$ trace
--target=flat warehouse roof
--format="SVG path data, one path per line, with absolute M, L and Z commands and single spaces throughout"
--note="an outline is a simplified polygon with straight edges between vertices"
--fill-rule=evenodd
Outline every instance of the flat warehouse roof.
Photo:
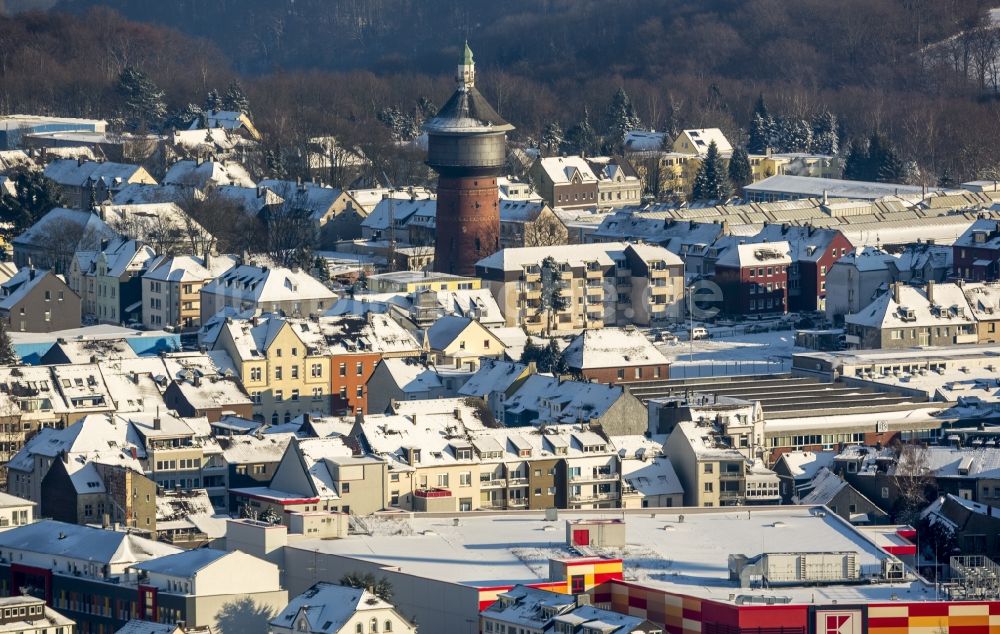
M 917 581 L 889 584 L 869 584 L 761 589 L 741 588 L 729 579 L 728 555 L 743 554 L 752 558 L 762 553 L 815 552 L 855 552 L 860 569 L 870 572 L 881 569 L 882 561 L 892 557 L 867 537 L 832 513 L 820 516 L 807 507 L 763 508 L 732 510 L 664 509 L 636 514 L 608 513 L 604 514 L 560 513 L 557 522 L 545 521 L 544 514 L 462 515 L 378 521 L 371 535 L 354 535 L 342 540 L 306 540 L 289 547 L 348 557 L 398 568 L 403 573 L 479 587 L 548 581 L 549 559 L 577 556 L 565 544 L 565 520 L 625 518 L 627 546 L 621 548 L 599 547 L 591 549 L 601 556 L 623 559 L 625 579 L 666 591 L 729 602 L 732 595 L 785 596 L 796 602 L 836 599 L 840 602 L 890 600 L 893 594 L 918 601 L 934 590 Z

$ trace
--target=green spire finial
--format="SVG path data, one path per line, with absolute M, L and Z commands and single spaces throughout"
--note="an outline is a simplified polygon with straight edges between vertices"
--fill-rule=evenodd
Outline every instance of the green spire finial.
M 463 65 L 469 65 L 473 64 L 473 54 L 467 40 L 465 40 L 464 50 Z

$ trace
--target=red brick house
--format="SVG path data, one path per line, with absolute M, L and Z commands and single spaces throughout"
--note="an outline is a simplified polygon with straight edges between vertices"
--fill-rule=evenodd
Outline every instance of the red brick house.
M 752 244 L 737 244 L 729 247 L 716 263 L 714 279 L 722 291 L 722 313 L 728 315 L 758 315 L 786 313 L 788 308 L 788 275 L 791 262 L 789 242 L 782 241 Z
M 617 385 L 653 380 L 664 380 L 669 378 L 669 361 L 646 337 L 643 333 L 632 327 L 618 328 L 606 327 L 586 330 L 575 337 L 563 353 L 563 359 L 571 372 L 585 380 Z
M 788 270 L 788 311 L 816 311 L 825 309 L 826 289 L 826 276 L 832 266 L 840 257 L 852 252 L 854 248 L 850 241 L 837 229 L 818 228 L 811 226 L 796 226 L 771 224 L 766 226 L 755 236 L 749 239 L 750 242 L 761 243 L 787 242 L 790 247 L 791 264 Z
M 975 221 L 952 245 L 955 277 L 969 281 L 993 281 L 1000 278 L 1000 232 L 1000 220 L 982 218 Z

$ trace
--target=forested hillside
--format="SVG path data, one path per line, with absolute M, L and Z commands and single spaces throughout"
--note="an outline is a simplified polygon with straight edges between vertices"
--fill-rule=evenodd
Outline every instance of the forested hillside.
M 203 102 L 207 92 L 240 77 L 249 96 L 254 118 L 281 152 L 308 135 L 332 134 L 364 144 L 383 144 L 421 118 L 421 106 L 440 104 L 451 90 L 451 77 L 463 38 L 469 39 L 477 55 L 480 88 L 518 128 L 515 139 L 538 143 L 546 126 L 555 122 L 566 131 L 584 118 L 599 131 L 611 125 L 605 116 L 615 91 L 624 86 L 643 125 L 659 129 L 718 126 L 735 140 L 745 141 L 755 100 L 763 94 L 773 115 L 808 120 L 827 110 L 837 116 L 842 146 L 877 131 L 892 143 L 904 160 L 919 164 L 921 179 L 992 177 L 1000 163 L 1000 122 L 997 104 L 964 68 L 924 55 L 931 45 L 983 25 L 989 4 L 975 0 L 564 0 L 179 0 L 153 3 L 142 0 L 64 0 L 57 7 L 77 14 L 73 21 L 59 14 L 24 14 L 0 21 L 0 106 L 5 112 L 50 110 L 65 114 L 113 116 L 120 107 L 115 89 L 119 72 L 126 66 L 141 67 L 164 92 L 168 110 Z M 129 19 L 119 17 L 98 5 L 108 5 Z

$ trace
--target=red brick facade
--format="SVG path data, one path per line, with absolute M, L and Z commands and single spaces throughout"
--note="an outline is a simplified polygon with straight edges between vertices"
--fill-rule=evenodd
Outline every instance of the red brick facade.
M 438 182 L 436 219 L 435 270 L 446 273 L 470 276 L 475 275 L 475 263 L 498 250 L 500 230 L 499 211 L 499 192 L 496 176 L 449 176 L 441 175 Z

